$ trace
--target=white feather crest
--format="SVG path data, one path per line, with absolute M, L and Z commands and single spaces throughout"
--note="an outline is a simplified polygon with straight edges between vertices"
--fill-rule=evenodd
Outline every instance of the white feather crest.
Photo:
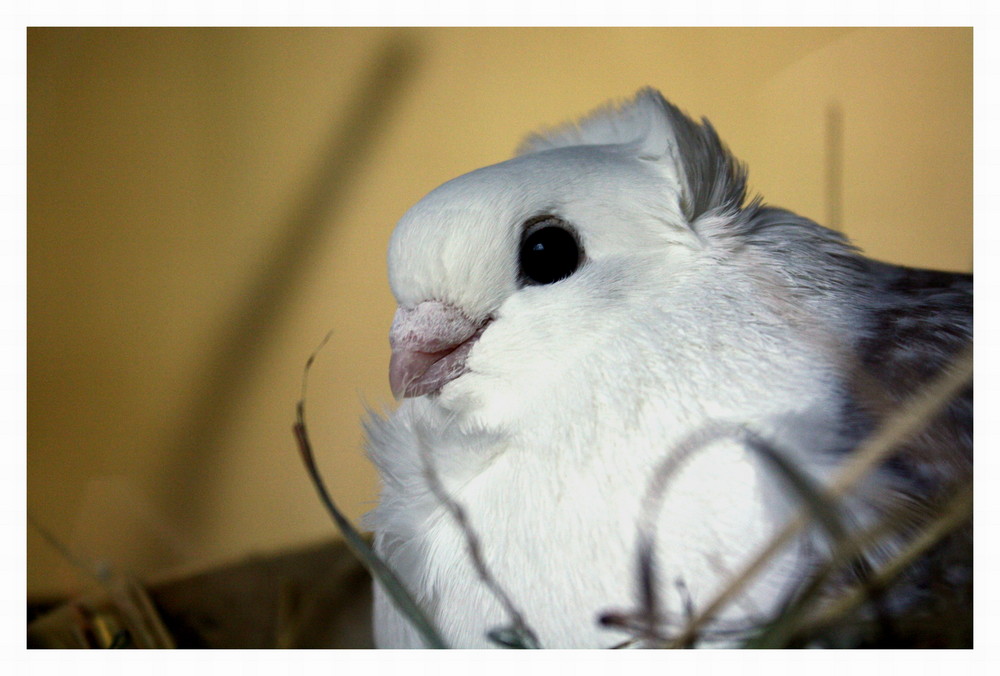
M 634 145 L 639 148 L 641 156 L 653 159 L 659 159 L 675 145 L 668 104 L 660 93 L 651 88 L 643 88 L 631 99 L 621 103 L 610 102 L 594 110 L 577 122 L 571 122 L 532 134 L 523 141 L 516 154 L 523 155 L 556 148 L 583 145 Z
M 520 156 L 553 149 L 574 146 L 620 146 L 629 150 L 636 158 L 654 164 L 666 179 L 677 184 L 681 210 L 691 223 L 710 212 L 725 214 L 728 220 L 738 213 L 746 198 L 746 171 L 724 146 L 707 120 L 696 123 L 652 88 L 643 88 L 632 99 L 620 104 L 607 104 L 595 110 L 579 121 L 533 134 L 524 141 L 517 152 Z

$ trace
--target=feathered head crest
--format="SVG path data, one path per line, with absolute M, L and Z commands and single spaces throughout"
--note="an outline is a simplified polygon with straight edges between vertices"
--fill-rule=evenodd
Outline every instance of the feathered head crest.
M 619 145 L 633 148 L 639 159 L 664 165 L 664 169 L 677 176 L 681 186 L 681 209 L 687 219 L 693 221 L 707 214 L 732 215 L 739 212 L 746 198 L 746 170 L 722 143 L 708 120 L 703 118 L 700 124 L 692 120 L 654 89 L 644 88 L 631 100 L 619 105 L 609 104 L 595 110 L 579 121 L 536 133 L 528 137 L 519 148 L 517 154 L 522 155 L 558 148 L 585 145 Z

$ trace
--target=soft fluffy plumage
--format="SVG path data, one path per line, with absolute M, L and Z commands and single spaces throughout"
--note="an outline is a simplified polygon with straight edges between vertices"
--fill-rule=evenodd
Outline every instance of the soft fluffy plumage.
M 401 307 L 392 330 L 394 391 L 406 397 L 394 414 L 368 422 L 369 452 L 383 479 L 381 502 L 369 517 L 377 548 L 454 646 L 487 647 L 486 633 L 509 620 L 470 562 L 464 535 L 429 485 L 424 463 L 431 463 L 449 496 L 463 507 L 481 542 L 484 561 L 546 647 L 598 647 L 619 644 L 628 634 L 597 625 L 601 611 L 635 606 L 637 519 L 653 469 L 687 436 L 717 421 L 743 426 L 788 453 L 802 470 L 822 482 L 890 407 L 914 391 L 971 340 L 971 277 L 890 266 L 864 258 L 839 234 L 786 211 L 746 201 L 745 171 L 721 144 L 709 122 L 695 123 L 650 89 L 624 105 L 600 109 L 582 121 L 530 137 L 514 159 L 461 176 L 432 191 L 402 218 L 388 250 L 391 288 Z M 687 603 L 704 605 L 788 517 L 797 501 L 763 460 L 735 439 L 712 443 L 686 463 L 668 487 L 658 519 L 656 562 L 663 608 L 677 616 Z M 850 518 L 860 524 L 899 495 L 916 500 L 971 467 L 971 390 L 852 500 Z M 814 564 L 817 549 L 806 540 L 789 549 L 722 615 L 717 626 L 747 626 L 773 610 L 785 591 Z M 534 284 L 518 266 L 526 231 L 547 217 L 574 236 L 582 251 L 579 267 L 555 283 Z M 376 642 L 383 647 L 421 646 L 419 637 L 377 588 L 375 615 Z

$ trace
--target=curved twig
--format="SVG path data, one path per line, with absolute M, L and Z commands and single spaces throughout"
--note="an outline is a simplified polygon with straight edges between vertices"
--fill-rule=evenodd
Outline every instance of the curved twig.
M 305 396 L 308 374 L 316 356 L 332 335 L 331 330 L 307 360 L 303 374 L 301 399 L 297 403 L 294 430 L 302 460 L 323 503 L 341 532 L 348 546 L 383 588 L 399 610 L 421 636 L 427 646 L 431 648 L 447 648 L 445 641 L 395 573 L 372 549 L 356 529 L 334 503 L 318 471 L 305 423 Z

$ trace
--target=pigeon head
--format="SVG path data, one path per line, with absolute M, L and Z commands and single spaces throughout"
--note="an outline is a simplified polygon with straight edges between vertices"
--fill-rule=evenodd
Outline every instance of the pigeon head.
M 696 125 L 653 90 L 645 90 L 623 106 L 601 108 L 578 123 L 530 136 L 513 159 L 463 175 L 435 189 L 406 213 L 393 233 L 388 254 L 390 285 L 399 305 L 390 334 L 393 353 L 389 377 L 396 397 L 434 395 L 470 374 L 491 378 L 491 388 L 532 385 L 528 374 L 542 368 L 545 382 L 555 382 L 554 366 L 537 364 L 542 355 L 551 363 L 553 354 L 569 355 L 573 336 L 603 315 L 608 318 L 641 296 L 647 268 L 680 270 L 705 246 L 695 224 L 701 219 L 737 214 L 744 197 L 744 175 L 707 124 Z

